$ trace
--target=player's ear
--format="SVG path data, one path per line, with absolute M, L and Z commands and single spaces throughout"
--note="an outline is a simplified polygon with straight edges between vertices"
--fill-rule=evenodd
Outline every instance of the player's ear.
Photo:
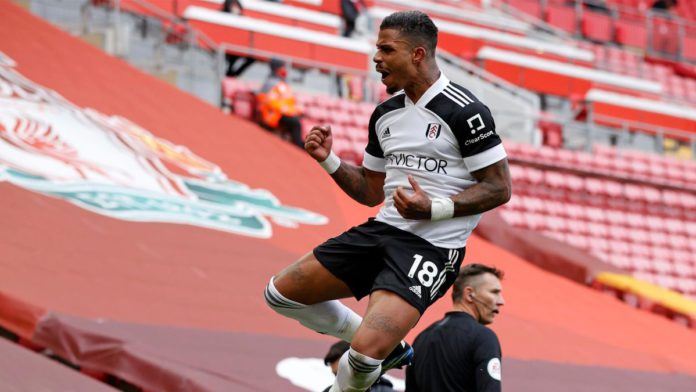
M 416 65 L 425 60 L 425 59 L 427 55 L 427 50 L 422 46 L 417 46 L 413 49 L 412 54 L 412 63 Z

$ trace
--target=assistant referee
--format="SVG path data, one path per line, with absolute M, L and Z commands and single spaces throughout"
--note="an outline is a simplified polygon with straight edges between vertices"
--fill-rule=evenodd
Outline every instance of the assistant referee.
M 501 283 L 503 272 L 495 268 L 480 264 L 469 264 L 462 269 L 453 285 L 453 311 L 447 313 L 443 319 L 431 325 L 418 336 L 413 345 L 415 353 L 412 365 L 406 369 L 406 392 L 501 392 L 501 349 L 496 333 L 483 325 L 491 324 L 504 302 Z

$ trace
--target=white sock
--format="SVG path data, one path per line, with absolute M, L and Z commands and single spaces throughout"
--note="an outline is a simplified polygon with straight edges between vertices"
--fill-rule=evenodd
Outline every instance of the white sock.
M 379 378 L 382 360 L 372 358 L 359 353 L 351 348 L 340 358 L 337 375 L 334 383 L 329 392 L 361 392 L 367 390 Z
M 330 335 L 346 341 L 350 342 L 362 321 L 362 317 L 357 314 L 338 300 L 327 301 L 311 305 L 305 305 L 295 301 L 286 298 L 278 291 L 274 285 L 272 277 L 264 292 L 265 299 L 268 305 L 275 311 L 280 314 L 298 321 L 303 325 L 317 332 Z

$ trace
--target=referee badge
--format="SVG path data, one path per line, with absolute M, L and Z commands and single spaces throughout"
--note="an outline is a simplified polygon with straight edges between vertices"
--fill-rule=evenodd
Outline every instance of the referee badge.
M 493 359 L 490 359 L 487 365 L 487 371 L 491 378 L 495 379 L 493 380 L 501 381 L 501 364 L 500 359 L 496 358 L 491 358 Z
M 442 125 L 438 123 L 429 123 L 427 126 L 426 133 L 426 137 L 427 139 L 432 141 L 438 138 L 440 134 Z

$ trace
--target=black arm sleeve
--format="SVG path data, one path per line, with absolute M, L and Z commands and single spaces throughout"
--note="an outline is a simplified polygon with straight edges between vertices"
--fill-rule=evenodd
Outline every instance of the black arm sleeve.
M 487 150 L 501 143 L 501 140 L 495 131 L 495 123 L 490 111 L 487 106 L 478 101 L 470 104 L 458 111 L 454 118 L 452 130 L 456 137 L 459 143 L 462 157 L 470 157 Z
M 478 335 L 475 344 L 474 358 L 476 385 L 476 392 L 501 392 L 501 359 L 502 355 L 498 338 L 492 330 L 486 328 L 483 332 Z
M 366 147 L 365 151 L 371 155 L 377 158 L 384 158 L 384 154 L 378 139 L 376 131 L 376 123 L 378 119 L 382 114 L 378 107 L 378 110 L 375 110 L 372 114 L 369 122 L 368 133 L 368 143 Z

